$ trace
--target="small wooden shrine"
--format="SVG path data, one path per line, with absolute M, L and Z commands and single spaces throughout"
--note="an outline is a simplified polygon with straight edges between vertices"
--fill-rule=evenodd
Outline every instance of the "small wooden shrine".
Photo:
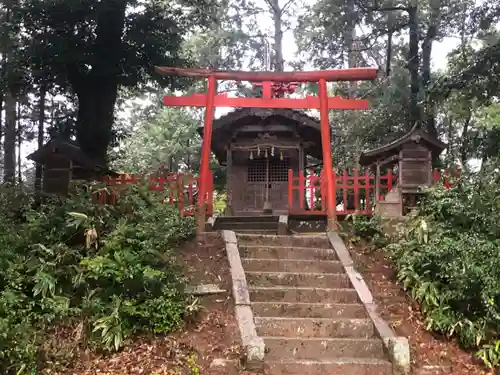
M 105 176 L 117 176 L 116 173 L 96 163 L 87 155 L 83 152 L 77 143 L 71 140 L 60 137 L 53 138 L 42 147 L 28 156 L 28 159 L 33 161 L 42 165 L 43 169 L 42 176 L 42 194 L 47 195 L 63 195 L 67 194 L 71 181 L 81 180 L 88 181 L 100 180 Z
M 267 214 L 279 215 L 288 213 L 288 172 L 290 168 L 295 175 L 305 168 L 306 156 L 309 155 L 317 159 L 322 159 L 320 121 L 299 110 L 285 109 L 241 108 L 213 121 L 212 150 L 220 163 L 226 166 L 227 179 L 226 183 L 228 215 L 247 216 Z M 199 131 L 203 135 L 203 127 Z
M 421 188 L 432 185 L 432 157 L 438 155 L 448 146 L 416 125 L 409 132 L 398 139 L 384 146 L 362 153 L 359 160 L 361 166 L 370 166 L 375 169 L 375 212 L 390 217 L 399 217 L 403 215 L 403 202 L 405 198 L 419 196 L 422 192 Z M 381 200 L 380 178 L 382 169 L 388 169 L 395 173 L 395 180 L 392 188 Z

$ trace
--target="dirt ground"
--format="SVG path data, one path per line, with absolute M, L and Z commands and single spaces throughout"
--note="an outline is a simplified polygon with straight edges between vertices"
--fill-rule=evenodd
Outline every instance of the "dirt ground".
M 192 241 L 179 250 L 182 255 L 182 260 L 186 267 L 192 286 L 201 283 L 218 284 L 226 293 L 199 298 L 202 309 L 196 320 L 188 325 L 185 330 L 168 336 L 150 337 L 134 337 L 122 351 L 109 355 L 100 355 L 90 352 L 80 352 L 67 370 L 55 372 L 46 372 L 46 374 L 75 375 L 179 375 L 254 375 L 254 373 L 242 370 L 239 364 L 242 350 L 239 344 L 239 335 L 234 315 L 234 308 L 231 293 L 231 282 L 228 264 L 223 242 L 218 235 L 210 235 L 202 245 Z M 230 361 L 224 366 L 210 367 L 214 359 L 218 362 Z
M 417 306 L 411 302 L 404 291 L 397 283 L 391 261 L 379 250 L 374 250 L 360 244 L 353 245 L 348 238 L 344 239 L 351 253 L 357 269 L 363 276 L 375 299 L 381 315 L 393 328 L 398 335 L 408 337 L 411 347 L 412 369 L 414 375 L 470 375 L 493 374 L 483 369 L 476 361 L 471 354 L 460 349 L 455 342 L 442 337 L 438 337 L 425 330 L 424 321 Z

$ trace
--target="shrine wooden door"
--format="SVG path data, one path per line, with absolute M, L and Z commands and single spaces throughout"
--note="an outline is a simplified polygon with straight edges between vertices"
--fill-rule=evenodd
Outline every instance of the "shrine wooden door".
M 288 210 L 287 208 L 288 200 L 287 196 L 288 192 L 288 170 L 290 166 L 289 158 L 272 157 L 267 158 L 257 158 L 249 161 L 246 177 L 245 185 L 242 190 L 247 212 L 262 214 L 266 200 L 270 202 L 273 214 L 285 214 Z

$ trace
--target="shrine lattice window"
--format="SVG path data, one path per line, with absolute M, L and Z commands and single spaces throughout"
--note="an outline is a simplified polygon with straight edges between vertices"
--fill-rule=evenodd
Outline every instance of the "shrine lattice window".
M 276 159 L 269 159 L 269 183 L 276 182 L 288 182 L 288 171 L 290 167 L 290 162 L 288 158 L 284 158 L 284 160 Z M 267 168 L 267 159 L 256 159 L 250 161 L 248 166 L 247 179 L 248 182 L 266 182 Z

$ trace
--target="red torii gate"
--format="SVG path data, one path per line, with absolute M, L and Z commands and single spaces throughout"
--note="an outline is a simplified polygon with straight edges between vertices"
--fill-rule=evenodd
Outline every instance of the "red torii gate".
M 164 106 L 186 106 L 205 107 L 205 112 L 200 173 L 199 200 L 198 233 L 203 232 L 206 218 L 206 208 L 207 180 L 209 173 L 209 165 L 211 148 L 212 128 L 215 107 L 263 108 L 320 109 L 320 121 L 324 171 L 325 169 L 328 225 L 329 229 L 337 229 L 335 210 L 335 185 L 328 114 L 329 109 L 344 110 L 355 110 L 368 109 L 369 104 L 367 100 L 353 99 L 344 99 L 340 97 L 328 97 L 326 81 L 359 81 L 374 80 L 377 75 L 377 68 L 358 68 L 302 72 L 256 72 L 234 71 L 217 71 L 202 69 L 163 67 L 155 67 L 156 72 L 163 76 L 179 76 L 203 78 L 208 79 L 207 93 L 180 97 L 174 96 L 164 96 Z M 262 98 L 231 98 L 224 94 L 216 95 L 217 80 L 245 81 L 261 83 L 263 93 Z M 318 83 L 320 95 L 297 99 L 279 97 L 273 90 L 276 84 L 295 83 Z

